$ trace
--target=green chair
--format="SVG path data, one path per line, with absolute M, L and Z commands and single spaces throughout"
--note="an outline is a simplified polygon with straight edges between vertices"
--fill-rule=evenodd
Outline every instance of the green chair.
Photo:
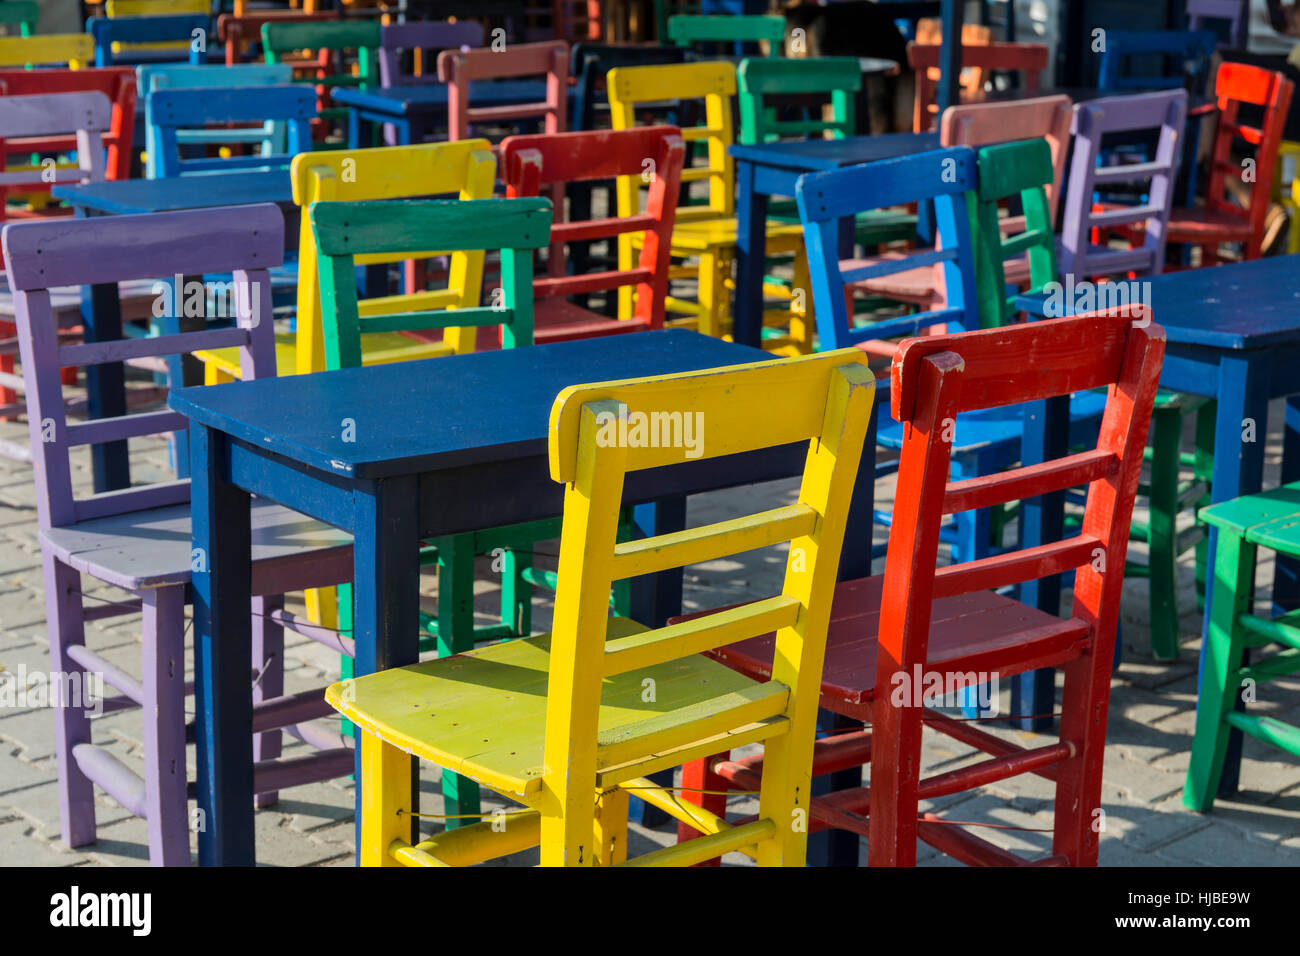
M 296 78 L 295 82 L 305 83 L 323 90 L 319 113 L 320 119 L 328 123 L 339 122 L 346 124 L 350 112 L 347 108 L 330 106 L 329 91 L 338 87 L 365 88 L 378 82 L 377 56 L 381 41 L 381 27 L 377 20 L 348 20 L 344 21 L 270 22 L 263 24 L 261 33 L 266 63 L 292 62 L 296 68 L 303 66 L 303 61 L 291 55 L 308 50 L 314 57 L 326 52 L 339 63 L 333 68 L 341 71 L 321 76 L 313 75 Z M 349 54 L 355 58 L 356 72 L 350 70 Z
M 713 49 L 720 45 L 737 45 L 747 43 L 768 42 L 770 58 L 781 57 L 785 32 L 785 19 L 779 16 L 757 15 L 712 16 L 708 15 L 678 15 L 669 17 L 667 23 L 668 42 L 684 48 L 695 49 L 702 47 Z
M 1235 705 L 1255 701 L 1257 685 L 1300 671 L 1300 609 L 1272 619 L 1252 614 L 1257 551 L 1261 546 L 1288 557 L 1300 557 L 1300 482 L 1201 508 L 1200 518 L 1218 529 L 1213 588 L 1207 634 L 1202 651 L 1202 669 L 1191 758 L 1183 795 L 1184 806 L 1202 813 L 1211 809 L 1218 790 L 1230 734 L 1235 728 L 1294 756 L 1300 756 L 1300 728 L 1269 717 L 1251 714 Z M 1282 648 L 1263 660 L 1246 663 L 1246 651 L 1280 644 Z
M 35 31 L 39 15 L 39 8 L 35 0 L 0 0 L 0 24 L 8 28 L 16 24 L 21 37 L 31 37 Z

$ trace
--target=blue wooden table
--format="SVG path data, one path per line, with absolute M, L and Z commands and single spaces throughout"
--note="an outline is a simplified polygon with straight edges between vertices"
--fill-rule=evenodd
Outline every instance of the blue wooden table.
M 73 206 L 78 217 L 137 214 L 271 202 L 278 203 L 286 217 L 286 248 L 297 249 L 298 209 L 292 201 L 290 176 L 287 170 L 226 173 L 170 179 L 109 181 L 86 184 L 53 186 L 52 196 Z M 117 285 L 109 284 L 83 288 L 82 317 L 86 341 L 120 340 L 124 331 Z M 126 414 L 124 370 L 120 362 L 86 368 L 88 414 L 90 418 L 115 417 Z M 130 487 L 127 442 L 121 441 L 92 446 L 92 466 L 94 486 L 96 493 Z M 190 377 L 198 373 L 190 368 Z
M 349 107 L 349 144 L 354 148 L 372 145 L 372 129 L 375 124 L 389 124 L 396 128 L 396 146 L 420 142 L 429 134 L 440 131 L 445 133 L 447 126 L 448 86 L 440 81 L 383 88 L 358 89 L 340 88 L 331 93 L 334 104 Z M 546 96 L 546 82 L 532 80 L 471 81 L 470 96 L 475 107 L 509 106 L 543 101 Z
M 248 662 L 250 647 L 249 495 L 254 493 L 349 531 L 354 536 L 355 672 L 358 676 L 417 660 L 420 540 L 560 515 L 563 489 L 550 479 L 546 459 L 550 408 L 557 393 L 569 384 L 708 368 L 769 357 L 756 350 L 685 331 L 674 330 L 173 391 L 168 404 L 191 419 L 193 545 L 206 559 L 207 571 L 193 574 L 199 805 L 207 824 L 198 837 L 201 864 L 251 865 L 254 861 L 252 724 Z M 696 462 L 629 475 L 624 500 L 654 512 L 641 523 L 647 532 L 662 533 L 684 527 L 687 494 L 796 475 L 802 468 L 806 447 L 787 446 L 727 459 Z M 861 469 L 840 576 L 861 577 L 870 571 L 872 469 Z M 681 571 L 636 581 L 632 614 L 646 623 L 659 624 L 681 610 Z
M 1168 274 L 1145 281 L 1155 322 L 1164 327 L 1168 342 L 1160 384 L 1166 388 L 1216 399 L 1217 407 L 1212 502 L 1224 501 L 1262 490 L 1269 401 L 1287 398 L 1281 484 L 1300 480 L 1300 254 Z M 1300 605 L 1300 566 L 1292 560 L 1277 559 L 1273 598 L 1279 611 Z M 1229 797 L 1237 788 L 1242 734 L 1234 729 L 1219 793 Z M 1047 314 L 1046 295 L 1020 296 L 1016 305 L 1034 317 Z M 1210 528 L 1208 579 L 1213 581 L 1217 529 Z M 1203 626 L 1202 665 L 1210 611 L 1208 590 Z M 1070 302 L 1063 302 L 1065 315 L 1074 313 Z
M 849 137 L 839 140 L 813 140 L 781 142 L 749 146 L 733 145 L 728 149 L 734 159 L 738 186 L 737 209 L 737 258 L 736 289 L 733 313 L 733 339 L 739 343 L 756 346 L 761 342 L 763 300 L 762 289 L 766 247 L 766 225 L 769 197 L 794 197 L 795 182 L 801 174 L 887 159 L 939 148 L 938 133 L 899 133 L 886 135 Z M 846 219 L 841 230 L 841 243 L 852 243 L 852 219 Z M 841 256 L 850 254 L 848 248 L 841 248 Z

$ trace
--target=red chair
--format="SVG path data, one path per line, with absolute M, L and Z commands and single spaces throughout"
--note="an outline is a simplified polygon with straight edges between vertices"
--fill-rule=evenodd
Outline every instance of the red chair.
M 1048 48 L 1040 44 L 1003 42 L 976 45 L 962 43 L 962 68 L 970 68 L 986 76 L 992 71 L 1019 73 L 1025 90 L 1032 95 L 1039 89 L 1041 72 L 1048 66 Z M 923 132 L 931 129 L 937 116 L 937 74 L 933 73 L 940 65 L 941 45 L 908 43 L 907 51 L 909 64 L 915 72 L 914 131 Z M 977 98 L 975 91 L 968 91 L 968 98 Z
M 217 20 L 217 40 L 225 46 L 225 64 L 232 66 L 247 60 L 250 45 L 260 42 L 262 24 L 287 21 L 296 23 L 339 19 L 339 12 L 335 10 L 309 13 L 298 10 L 261 10 L 248 14 L 221 14 Z M 318 58 L 299 58 L 296 64 L 293 58 L 286 58 L 284 62 L 295 63 L 296 66 L 316 68 L 320 65 Z
M 627 175 L 642 176 L 649 167 L 654 171 L 646 211 L 632 217 L 564 221 L 564 202 L 557 203 L 544 277 L 534 281 L 534 340 L 537 344 L 662 328 L 668 282 L 669 250 L 686 147 L 678 127 L 656 126 L 625 130 L 515 136 L 504 139 L 500 148 L 508 198 L 539 196 L 544 189 L 562 191 L 566 183 L 605 180 Z M 610 240 L 633 231 L 645 235 L 637 267 L 628 270 L 594 271 L 588 268 L 585 247 L 594 240 Z M 636 288 L 634 313 L 612 319 L 585 308 L 585 296 L 592 292 L 607 292 L 632 284 Z M 582 243 L 583 257 L 574 256 L 574 275 L 568 275 L 565 247 L 570 243 Z
M 31 70 L 12 69 L 0 70 L 0 95 L 31 95 L 96 91 L 104 93 L 112 104 L 110 128 L 101 138 L 106 149 L 105 178 L 111 180 L 130 179 L 132 146 L 137 95 L 135 70 L 130 67 L 108 67 L 104 68 L 73 70 L 69 69 Z M 31 139 L 6 143 L 6 163 L 12 155 L 28 156 L 34 152 L 70 152 L 76 149 L 75 137 L 66 136 L 37 140 Z M 49 192 L 49 186 L 34 183 L 24 186 L 24 193 Z
M 1295 85 L 1280 73 L 1241 63 L 1222 63 L 1215 79 L 1219 116 L 1205 205 L 1171 210 L 1168 226 L 1168 243 L 1183 243 L 1202 247 L 1204 266 L 1219 262 L 1218 246 L 1223 243 L 1242 243 L 1246 260 L 1260 257 L 1278 153 Z M 1233 158 L 1233 145 L 1238 139 L 1255 148 L 1253 180 L 1244 176 L 1247 167 Z M 1263 108 L 1263 121 L 1259 127 L 1246 126 L 1237 119 L 1243 105 Z M 1249 205 L 1244 209 L 1234 201 L 1226 185 L 1231 178 L 1248 186 Z
M 552 42 L 509 45 L 504 49 L 443 50 L 437 57 L 438 79 L 448 85 L 448 140 L 453 141 L 468 138 L 469 124 L 503 122 L 524 119 L 543 118 L 545 133 L 552 134 L 565 131 L 569 57 L 567 42 Z M 546 79 L 546 92 L 544 100 L 531 103 L 490 107 L 473 107 L 470 101 L 470 84 L 474 81 L 513 79 L 543 75 Z
M 1150 314 L 1121 311 L 906 341 L 892 365 L 891 413 L 906 425 L 885 574 L 837 585 L 823 673 L 820 706 L 870 725 L 870 729 L 828 737 L 817 744 L 813 776 L 870 763 L 870 785 L 813 799 L 808 829 L 842 828 L 867 837 L 870 865 L 914 865 L 918 838 L 967 864 L 1018 865 L 1025 860 L 932 814 L 919 814 L 918 803 L 1027 773 L 1046 777 L 1057 784 L 1052 851 L 1039 865 L 1095 865 L 1109 687 L 1131 514 L 1164 350 L 1164 330 L 1150 323 Z M 1033 401 L 1106 385 L 1108 397 L 1097 447 L 1062 459 L 950 483 L 951 423 L 963 412 Z M 1082 485 L 1089 486 L 1081 532 L 1063 541 L 935 569 L 941 521 L 947 515 Z M 1065 678 L 1058 742 L 1027 749 L 932 709 L 923 694 L 937 674 L 946 692 L 1045 667 L 1061 668 Z M 1072 617 L 1053 617 L 994 591 L 1020 582 L 1074 571 Z M 761 776 L 762 756 L 733 761 L 724 756 L 693 765 L 681 786 L 709 791 L 754 788 Z M 926 726 L 988 754 L 990 759 L 921 779 L 921 734 Z M 743 673 L 764 676 L 772 672 L 772 635 L 718 649 L 713 655 Z M 683 797 L 721 814 L 726 798 L 685 792 Z

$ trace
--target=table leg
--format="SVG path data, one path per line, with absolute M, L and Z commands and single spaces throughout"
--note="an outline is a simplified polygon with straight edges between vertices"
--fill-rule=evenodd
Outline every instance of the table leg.
M 193 596 L 198 815 L 194 821 L 197 831 L 200 866 L 250 866 L 254 864 L 252 693 L 249 677 L 251 650 L 251 564 L 250 495 L 229 482 L 229 438 L 194 422 L 190 425 Z
M 415 663 L 418 659 L 419 615 L 419 489 L 417 477 L 404 476 L 378 480 L 357 490 L 354 523 L 354 675 L 362 676 L 393 667 Z M 360 811 L 362 804 L 361 748 L 356 749 L 356 836 L 360 847 Z M 411 758 L 411 814 L 418 813 L 418 762 Z M 418 818 L 412 815 L 410 841 L 417 842 Z
M 83 287 L 81 310 L 84 338 L 87 343 L 122 339 L 122 324 L 120 300 L 116 283 Z M 119 417 L 126 414 L 124 366 L 120 362 L 86 366 L 87 414 L 90 419 Z M 127 441 L 122 440 L 91 445 L 91 453 L 94 489 L 98 493 L 130 487 L 130 476 Z
M 1281 485 L 1300 481 L 1300 395 L 1287 397 L 1284 420 L 1283 455 L 1281 473 Z M 1276 556 L 1273 592 L 1273 613 L 1279 615 L 1300 607 L 1300 561 L 1280 554 Z
M 733 313 L 733 338 L 736 343 L 757 347 L 761 347 L 763 302 L 762 282 L 765 265 L 765 249 L 768 196 L 755 191 L 755 165 L 747 161 L 736 161 L 736 175 L 739 188 L 737 206 L 736 292 Z
M 1248 353 L 1244 356 L 1230 355 L 1220 359 L 1213 476 L 1211 499 L 1215 503 L 1261 491 L 1267 426 L 1269 367 L 1266 355 Z M 1218 795 L 1230 798 L 1236 791 L 1239 778 L 1242 743 L 1242 732 L 1234 728 L 1230 733 Z M 1202 646 L 1198 677 L 1198 702 L 1203 691 L 1213 588 L 1207 586 L 1203 619 Z M 1218 529 L 1210 527 L 1207 582 L 1214 582 Z M 1244 702 L 1239 694 L 1235 696 L 1237 709 L 1245 710 Z

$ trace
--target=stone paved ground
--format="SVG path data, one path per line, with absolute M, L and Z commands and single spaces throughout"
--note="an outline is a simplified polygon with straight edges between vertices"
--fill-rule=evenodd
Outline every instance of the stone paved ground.
M 1190 565 L 1182 567 L 1182 659 L 1175 665 L 1154 664 L 1149 656 L 1145 581 L 1131 581 L 1126 588 L 1123 619 L 1124 662 L 1114 678 L 1103 798 L 1107 821 L 1100 848 L 1102 865 L 1300 865 L 1300 761 L 1248 740 L 1239 797 L 1218 803 L 1210 815 L 1184 811 L 1180 799 L 1194 719 L 1199 620 L 1192 597 Z M 146 826 L 101 793 L 98 797 L 98 842 L 71 851 L 60 839 L 53 713 L 44 707 L 0 707 L 0 865 L 117 866 L 147 864 Z M 49 671 L 32 475 L 28 466 L 0 459 L 0 669 L 11 674 Z M 353 852 L 352 788 L 346 780 L 286 790 L 277 805 L 256 814 L 258 857 L 266 865 L 350 866 Z M 999 825 L 979 831 L 1002 846 L 1038 854 L 1050 847 L 1051 795 L 1049 783 L 1031 775 L 935 802 L 951 818 Z M 772 591 L 784 562 L 780 554 L 761 553 L 690 569 L 686 596 L 690 607 L 709 607 Z M 792 497 L 796 488 L 788 482 L 704 496 L 691 501 L 690 518 L 695 523 L 771 506 Z M 111 662 L 140 674 L 140 621 L 137 615 L 88 624 L 88 642 Z M 290 693 L 320 686 L 337 677 L 337 659 L 322 648 L 288 634 L 286 688 Z M 142 735 L 138 713 L 128 712 L 96 719 L 93 738 L 129 764 L 140 766 Z M 1300 680 L 1267 685 L 1258 709 L 1300 724 Z M 926 771 L 955 768 L 973 760 L 970 749 L 938 737 L 928 738 L 924 756 Z M 141 442 L 133 461 L 140 479 L 165 475 L 166 453 L 162 442 Z M 632 851 L 671 841 L 671 831 L 633 827 Z M 490 612 L 494 598 L 491 569 L 483 566 L 479 609 Z M 0 438 L 26 441 L 25 425 L 0 422 Z M 425 772 L 425 811 L 438 812 L 432 773 Z M 1280 436 L 1272 434 L 1269 447 L 1270 481 L 1275 483 Z M 1003 729 L 1005 736 L 1035 746 L 1047 738 Z M 942 866 L 951 862 L 922 847 L 921 863 Z M 752 812 L 755 801 L 737 796 L 730 807 L 738 813 Z M 536 626 L 547 627 L 550 607 L 539 598 Z M 504 863 L 535 863 L 535 854 L 519 854 Z M 431 607 L 436 582 L 426 578 L 425 601 Z M 286 754 L 302 753 L 303 746 L 289 739 Z M 112 588 L 95 587 L 92 595 L 111 598 Z M 77 478 L 84 484 L 89 474 L 83 463 Z M 734 854 L 727 862 L 749 863 Z M 538 550 L 554 552 L 553 541 Z

